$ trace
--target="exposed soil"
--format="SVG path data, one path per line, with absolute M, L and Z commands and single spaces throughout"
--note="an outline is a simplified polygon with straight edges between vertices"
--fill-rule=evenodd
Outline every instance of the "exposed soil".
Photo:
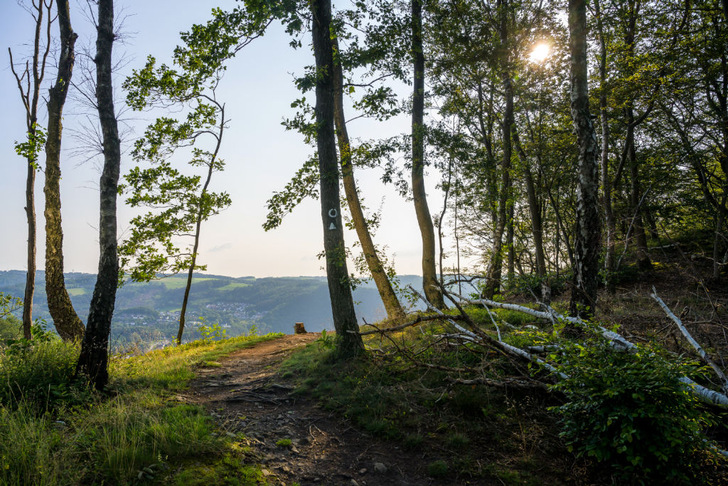
M 221 362 L 221 367 L 203 368 L 192 383 L 190 400 L 207 408 L 224 431 L 230 434 L 243 433 L 253 452 L 254 459 L 261 464 L 269 484 L 288 485 L 296 483 L 302 485 L 344 485 L 348 486 L 458 484 L 492 484 L 488 482 L 441 482 L 426 476 L 427 465 L 435 458 L 429 458 L 427 453 L 404 451 L 393 443 L 380 440 L 352 427 L 340 418 L 318 407 L 313 401 L 292 394 L 293 389 L 277 375 L 278 365 L 296 349 L 317 339 L 319 334 L 309 333 L 287 336 L 236 352 Z M 290 439 L 290 446 L 276 443 L 286 439 Z

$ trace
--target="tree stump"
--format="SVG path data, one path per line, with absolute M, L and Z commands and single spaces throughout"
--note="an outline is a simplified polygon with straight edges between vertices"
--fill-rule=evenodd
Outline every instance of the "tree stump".
M 303 334 L 307 333 L 303 322 L 296 322 L 294 326 L 294 333 L 297 334 Z

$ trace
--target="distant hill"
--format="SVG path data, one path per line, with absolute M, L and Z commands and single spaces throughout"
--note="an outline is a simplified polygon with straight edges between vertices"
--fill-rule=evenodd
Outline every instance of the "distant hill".
M 207 325 L 217 323 L 227 329 L 229 337 L 249 332 L 255 327 L 259 332 L 278 332 L 291 333 L 295 322 L 304 322 L 307 330 L 314 331 L 334 328 L 327 285 L 325 277 L 237 278 L 196 273 L 193 283 L 187 317 L 186 340 L 199 336 L 195 330 L 201 318 Z M 112 325 L 112 342 L 122 345 L 131 342 L 163 342 L 175 336 L 186 278 L 178 275 L 147 283 L 126 283 L 117 293 L 116 308 Z M 357 316 L 360 321 L 375 322 L 387 316 L 373 282 L 365 281 L 354 292 Z M 65 277 L 66 285 L 75 308 L 82 320 L 86 319 L 96 275 L 81 273 L 67 273 Z M 0 271 L 0 291 L 19 297 L 24 293 L 25 271 Z M 34 316 L 45 319 L 51 324 L 45 292 L 45 273 L 39 270 L 36 277 L 36 294 L 34 300 Z M 411 284 L 418 289 L 421 285 L 421 277 L 406 275 L 399 277 L 401 287 Z

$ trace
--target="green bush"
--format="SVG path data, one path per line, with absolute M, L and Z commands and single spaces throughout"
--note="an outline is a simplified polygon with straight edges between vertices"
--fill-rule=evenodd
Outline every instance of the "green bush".
M 695 397 L 677 379 L 691 369 L 687 364 L 668 361 L 650 349 L 641 348 L 635 353 L 616 352 L 608 343 L 599 341 L 586 346 L 573 345 L 560 356 L 563 372 L 570 376 L 554 387 L 567 394 L 568 402 L 554 409 L 561 417 L 563 429 L 561 434 L 571 449 L 579 456 L 586 456 L 612 467 L 617 476 L 639 482 L 675 481 L 689 481 L 689 462 L 694 454 L 709 447 L 700 433 L 709 420 L 700 411 Z
M 15 409 L 21 401 L 34 405 L 38 413 L 50 410 L 61 404 L 73 404 L 86 399 L 89 396 L 85 386 L 73 380 L 79 350 L 77 346 L 63 342 L 57 339 L 35 339 L 30 342 L 19 340 L 8 347 L 0 357 L 0 404 Z

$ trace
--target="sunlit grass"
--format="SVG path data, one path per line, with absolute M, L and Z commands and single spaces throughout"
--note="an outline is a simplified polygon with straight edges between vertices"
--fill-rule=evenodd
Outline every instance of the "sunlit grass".
M 136 484 L 140 482 L 157 481 L 188 484 L 185 478 L 194 477 L 196 473 L 185 469 L 206 470 L 206 485 L 226 484 L 222 478 L 235 475 L 242 479 L 235 484 L 256 484 L 261 475 L 255 466 L 243 462 L 244 455 L 239 444 L 223 434 L 217 435 L 212 421 L 203 408 L 180 401 L 177 393 L 186 388 L 194 376 L 194 368 L 216 362 L 229 353 L 281 335 L 269 335 L 236 338 L 214 342 L 195 342 L 130 358 L 113 358 L 110 363 L 110 396 L 73 393 L 71 363 L 75 362 L 79 348 L 58 341 L 39 344 L 25 352 L 0 356 L 0 375 L 4 381 L 16 384 L 14 393 L 0 398 L 0 485 Z M 53 382 L 41 398 L 35 390 L 49 380 Z

